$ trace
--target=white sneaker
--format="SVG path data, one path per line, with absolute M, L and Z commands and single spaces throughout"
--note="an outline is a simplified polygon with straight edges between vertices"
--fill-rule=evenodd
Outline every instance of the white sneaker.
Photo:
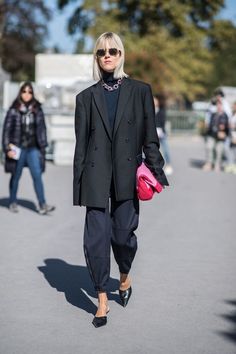
M 205 171 L 211 171 L 212 169 L 212 164 L 208 162 L 207 162 L 203 165 L 202 169 Z
M 228 173 L 233 173 L 234 167 L 234 165 L 230 164 L 228 165 L 226 165 L 224 169 L 225 172 Z
M 232 168 L 232 173 L 235 174 L 236 174 L 236 164 L 234 164 Z
M 9 205 L 9 210 L 14 213 L 18 213 L 19 212 L 17 203 L 14 202 Z
M 221 165 L 217 164 L 215 164 L 214 169 L 214 171 L 219 172 L 223 171 L 222 170 L 222 169 Z
M 46 214 L 51 212 L 55 210 L 55 206 L 53 206 L 49 205 L 45 203 L 40 205 L 39 205 L 38 209 L 38 213 L 41 215 L 46 215 Z

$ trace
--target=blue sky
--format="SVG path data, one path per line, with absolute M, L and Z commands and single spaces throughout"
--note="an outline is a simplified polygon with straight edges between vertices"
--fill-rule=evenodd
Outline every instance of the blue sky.
M 225 3 L 225 7 L 221 12 L 221 17 L 225 19 L 229 19 L 233 21 L 236 25 L 236 1 L 234 0 L 226 0 Z
M 48 30 L 49 28 L 49 37 L 47 41 L 46 40 L 46 45 L 50 47 L 56 45 L 60 48 L 62 52 L 68 53 L 72 53 L 73 51 L 76 40 L 76 37 L 69 36 L 67 32 L 67 20 L 73 12 L 77 2 L 73 2 L 69 5 L 64 8 L 62 12 L 56 9 L 56 0 L 45 0 L 47 5 L 52 11 L 52 19 L 49 23 Z
M 48 47 L 56 45 L 59 47 L 62 52 L 67 53 L 72 53 L 76 42 L 76 37 L 72 37 L 67 34 L 67 30 L 66 28 L 67 24 L 67 20 L 73 12 L 76 5 L 76 1 L 74 1 L 69 5 L 64 8 L 62 12 L 56 10 L 56 0 L 45 0 L 48 7 L 52 9 L 53 15 L 52 21 L 49 24 L 49 37 L 46 43 Z M 221 12 L 219 17 L 232 20 L 236 25 L 236 0 L 225 0 L 225 8 Z

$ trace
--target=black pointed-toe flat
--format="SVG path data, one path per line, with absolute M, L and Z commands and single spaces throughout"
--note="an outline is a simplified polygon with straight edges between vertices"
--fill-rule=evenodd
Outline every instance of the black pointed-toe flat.
M 92 322 L 92 323 L 96 328 L 101 327 L 107 324 L 107 316 L 95 317 L 97 316 L 95 316 Z M 110 308 L 108 306 L 106 313 L 106 314 L 110 312 Z
M 97 328 L 104 326 L 107 324 L 107 316 L 97 317 L 95 316 L 92 322 L 93 325 Z
M 130 297 L 132 293 L 132 288 L 131 285 L 128 289 L 124 290 L 119 290 L 119 294 L 121 302 L 124 308 L 125 307 L 126 307 L 130 298 Z

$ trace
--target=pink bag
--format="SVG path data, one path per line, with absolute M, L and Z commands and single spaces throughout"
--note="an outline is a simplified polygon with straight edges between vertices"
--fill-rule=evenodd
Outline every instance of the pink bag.
M 162 191 L 163 187 L 156 179 L 148 168 L 143 162 L 138 168 L 137 170 L 136 179 L 136 186 L 138 199 L 143 200 L 143 201 L 152 199 L 153 195 L 155 192 L 159 193 Z

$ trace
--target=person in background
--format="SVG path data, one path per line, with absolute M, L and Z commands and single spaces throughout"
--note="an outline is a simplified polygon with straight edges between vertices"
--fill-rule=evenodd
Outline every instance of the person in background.
M 124 60 L 125 56 L 123 43 L 118 35 L 112 32 L 105 32 L 95 42 L 93 66 L 94 78 L 98 82 L 76 95 L 75 128 L 76 142 L 74 158 L 73 199 L 74 205 L 86 206 L 86 215 L 84 231 L 84 253 L 89 272 L 98 296 L 98 308 L 92 323 L 96 328 L 107 324 L 107 314 L 109 310 L 107 292 L 110 273 L 110 258 L 111 246 L 120 272 L 119 295 L 121 304 L 125 307 L 128 303 L 132 293 L 131 280 L 129 274 L 137 249 L 137 238 L 135 234 L 139 220 L 139 202 L 136 189 L 136 174 L 139 164 L 142 160 L 142 151 L 145 155 L 145 162 L 161 185 L 169 185 L 163 170 L 164 160 L 159 150 L 159 143 L 155 127 L 155 120 L 153 98 L 150 85 L 130 78 L 124 71 Z
M 208 127 L 210 120 L 213 113 L 216 113 L 217 109 L 217 107 L 216 105 L 218 100 L 220 100 L 222 104 L 222 108 L 223 110 L 227 115 L 229 120 L 230 120 L 232 115 L 232 111 L 229 103 L 226 99 L 223 91 L 219 88 L 217 88 L 213 93 L 213 95 L 207 111 L 206 113 L 205 122 Z
M 156 95 L 152 98 L 154 98 L 155 114 L 155 119 L 157 132 L 159 139 L 161 148 L 166 164 L 164 170 L 166 175 L 171 175 L 173 172 L 173 168 L 171 164 L 171 161 L 169 147 L 167 136 L 166 127 L 166 114 L 165 101 L 165 97 L 162 95 Z
M 228 117 L 229 121 L 231 118 L 232 114 L 232 110 L 229 103 L 225 97 L 225 95 L 222 89 L 221 88 L 217 88 L 214 92 L 214 96 L 216 100 L 220 100 L 222 104 L 222 108 L 224 112 L 225 112 Z
M 225 142 L 229 136 L 229 120 L 227 115 L 224 111 L 223 105 L 222 101 L 220 97 L 218 97 L 216 103 L 216 112 L 211 115 L 207 128 L 207 134 L 206 132 L 207 137 L 206 146 L 206 162 L 203 167 L 204 170 L 207 171 L 214 169 L 218 171 L 222 170 L 223 166 L 223 157 L 225 150 Z
M 47 204 L 45 198 L 42 177 L 42 173 L 45 169 L 45 149 L 47 145 L 46 127 L 44 118 L 44 114 L 42 110 L 41 105 L 35 98 L 32 84 L 29 81 L 22 84 L 16 98 L 9 109 L 6 115 L 3 127 L 3 134 L 2 139 L 3 151 L 5 154 L 5 172 L 11 173 L 10 184 L 9 211 L 16 213 L 19 211 L 17 201 L 17 194 L 19 182 L 24 166 L 29 167 L 33 182 L 34 187 L 38 201 L 38 210 L 39 214 L 47 214 L 56 208 Z
M 230 136 L 229 141 L 228 160 L 228 164 L 225 169 L 225 172 L 232 173 L 236 174 L 236 102 L 234 102 L 233 106 L 233 110 L 232 115 L 230 121 Z

